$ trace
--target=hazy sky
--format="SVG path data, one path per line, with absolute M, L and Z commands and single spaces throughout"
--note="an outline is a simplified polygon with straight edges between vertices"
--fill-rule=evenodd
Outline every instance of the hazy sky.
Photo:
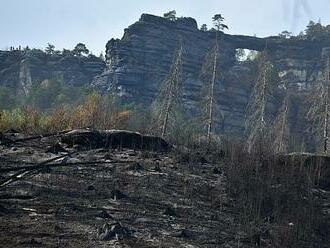
M 210 28 L 212 15 L 220 12 L 226 19 L 226 23 L 230 28 L 229 33 L 263 36 L 275 35 L 284 30 L 296 32 L 303 30 L 309 20 L 317 21 L 321 19 L 322 24 L 330 24 L 330 0 L 166 0 L 162 1 L 158 0 L 0 0 L 0 49 L 5 49 L 9 47 L 18 45 L 42 48 L 49 42 L 55 45 L 57 49 L 67 48 L 71 49 L 79 42 L 85 43 L 90 50 L 97 54 L 105 49 L 106 42 L 111 38 L 121 38 L 124 28 L 137 21 L 142 13 L 149 13 L 161 16 L 164 12 L 175 9 L 178 16 L 187 16 L 194 17 L 199 25 L 206 23 Z

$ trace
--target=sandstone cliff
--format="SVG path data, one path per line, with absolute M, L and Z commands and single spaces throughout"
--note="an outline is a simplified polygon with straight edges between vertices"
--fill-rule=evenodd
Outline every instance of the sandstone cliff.
M 106 48 L 106 58 L 107 66 L 105 72 L 94 79 L 92 86 L 102 91 L 114 90 L 120 97 L 128 101 L 133 101 L 141 103 L 151 103 L 157 94 L 159 86 L 169 70 L 174 54 L 180 43 L 184 45 L 184 61 L 185 93 L 187 105 L 193 107 L 198 105 L 200 100 L 199 96 L 202 88 L 202 82 L 198 80 L 205 55 L 211 50 L 214 43 L 215 33 L 200 31 L 195 20 L 191 18 L 180 18 L 175 21 L 170 21 L 160 17 L 143 14 L 139 21 L 125 29 L 123 39 L 113 39 L 108 42 Z M 268 49 L 281 78 L 280 84 L 288 82 L 291 89 L 302 91 L 309 88 L 318 81 L 321 75 L 321 68 L 320 64 L 322 48 L 330 45 L 330 40 L 300 40 L 295 38 L 287 39 L 281 39 L 277 37 L 260 38 L 240 35 L 232 35 L 221 33 L 220 39 L 221 45 L 221 70 L 222 77 L 218 94 L 218 101 L 224 120 L 220 128 L 231 131 L 243 131 L 245 111 L 250 92 L 254 82 L 249 63 L 238 63 L 235 59 L 236 49 L 240 48 L 260 51 Z M 276 113 L 277 102 L 274 98 L 272 111 Z
M 19 95 L 28 95 L 33 82 L 60 76 L 69 84 L 76 85 L 90 85 L 101 92 L 114 91 L 123 101 L 150 104 L 158 94 L 160 84 L 169 71 L 176 50 L 182 43 L 184 50 L 184 93 L 186 106 L 195 113 L 201 104 L 201 95 L 203 83 L 200 79 L 201 68 L 207 54 L 213 48 L 215 37 L 215 32 L 206 32 L 199 30 L 196 21 L 191 18 L 180 18 L 175 21 L 171 21 L 153 15 L 143 14 L 139 21 L 125 29 L 122 39 L 111 39 L 106 46 L 106 63 L 95 57 L 87 57 L 55 55 L 48 55 L 39 50 L 19 51 L 0 51 L 0 85 L 5 86 L 15 86 Z M 255 65 L 250 62 L 238 62 L 235 57 L 238 48 L 260 51 L 267 49 L 280 76 L 279 89 L 285 83 L 289 83 L 289 88 L 297 97 L 293 97 L 294 105 L 290 115 L 290 126 L 298 135 L 306 129 L 305 121 L 306 107 L 304 103 L 306 93 L 321 79 L 321 54 L 325 47 L 330 47 L 330 40 L 326 38 L 315 40 L 307 40 L 294 38 L 286 39 L 275 37 L 259 38 L 255 37 L 220 33 L 221 57 L 220 71 L 221 77 L 217 91 L 217 104 L 223 118 L 218 125 L 218 130 L 243 133 L 247 105 L 255 80 Z M 281 97 L 276 96 L 270 100 L 269 109 L 271 113 L 275 115 L 281 101 Z
M 105 67 L 105 63 L 100 59 L 94 56 L 86 57 L 81 56 L 49 55 L 40 50 L 32 49 L 34 50 L 28 50 L 0 51 L 0 86 L 14 87 L 20 96 L 25 96 L 29 94 L 33 82 L 40 82 L 47 79 L 51 79 L 57 77 L 62 77 L 65 82 L 72 85 L 89 85 L 94 77 L 99 74 L 102 73 Z

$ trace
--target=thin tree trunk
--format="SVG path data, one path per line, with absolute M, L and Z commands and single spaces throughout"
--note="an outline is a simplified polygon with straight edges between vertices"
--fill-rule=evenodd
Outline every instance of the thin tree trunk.
M 167 103 L 166 109 L 165 116 L 162 128 L 161 138 L 162 137 L 163 139 L 166 133 L 168 120 L 170 111 L 171 111 L 172 99 L 172 94 L 170 94 L 169 99 Z
M 324 125 L 323 135 L 324 141 L 324 153 L 327 153 L 328 143 L 327 145 L 328 141 L 328 101 L 326 100 L 325 112 Z M 325 90 L 328 91 L 328 89 Z
M 263 70 L 263 76 L 262 93 L 261 91 L 262 97 L 261 102 L 262 106 L 261 115 L 261 123 L 260 123 L 262 128 L 262 132 L 263 134 L 263 130 L 265 125 L 265 116 L 266 100 L 266 73 L 267 75 L 266 66 Z
M 210 90 L 210 99 L 208 115 L 208 120 L 207 137 L 208 147 L 210 144 L 211 140 L 211 136 L 213 120 L 214 99 L 214 92 L 216 77 L 217 62 L 218 56 L 218 33 L 216 33 L 216 41 L 214 55 L 213 68 L 211 85 Z
M 285 135 L 285 131 L 287 123 L 288 113 L 288 102 L 289 94 L 287 93 L 285 97 L 284 108 L 284 115 L 282 119 L 281 126 L 280 139 L 279 149 L 277 149 L 281 152 L 283 152 L 285 151 L 284 146 Z
M 324 153 L 327 153 L 328 151 L 328 131 L 329 113 L 329 95 L 330 71 L 330 58 L 327 58 L 326 64 L 325 75 L 325 105 L 324 124 L 323 136 L 324 140 Z
M 167 91 L 165 94 L 167 99 L 166 103 L 164 121 L 163 119 L 161 134 L 162 139 L 166 135 L 170 113 L 171 113 L 175 99 L 174 95 L 176 95 L 180 93 L 175 91 L 179 90 L 178 87 L 180 79 L 180 73 L 179 69 L 180 65 L 182 62 L 182 56 L 183 48 L 181 44 L 181 46 L 174 63 L 174 70 L 169 80 L 169 87 Z

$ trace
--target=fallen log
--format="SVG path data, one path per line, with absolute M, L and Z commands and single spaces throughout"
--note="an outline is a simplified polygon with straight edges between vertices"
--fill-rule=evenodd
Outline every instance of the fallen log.
M 19 169 L 18 172 L 11 176 L 7 178 L 0 182 L 0 188 L 5 186 L 15 181 L 19 180 L 28 175 L 35 172 L 39 172 L 39 170 L 41 170 L 47 167 L 47 164 L 62 158 L 64 158 L 71 155 L 75 153 L 76 152 L 72 152 L 70 153 L 52 158 L 42 162 L 35 166 L 34 168 L 30 169 Z

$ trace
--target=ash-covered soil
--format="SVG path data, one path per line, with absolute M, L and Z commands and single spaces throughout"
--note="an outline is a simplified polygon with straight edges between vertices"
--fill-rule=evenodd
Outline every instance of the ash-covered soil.
M 201 160 L 190 162 L 180 159 L 172 152 L 164 153 L 123 149 L 102 149 L 82 150 L 77 147 L 70 148 L 62 145 L 63 150 L 57 147 L 49 150 L 49 146 L 57 143 L 59 137 L 52 137 L 29 140 L 1 146 L 0 151 L 1 164 L 0 185 L 0 247 L 7 247 L 210 247 L 246 247 L 253 244 L 243 244 L 244 234 L 239 231 L 239 226 L 235 220 L 234 202 L 227 194 L 226 178 L 220 166 Z M 21 138 L 19 134 L 14 134 L 16 139 Z M 55 150 L 62 150 L 55 154 Z

